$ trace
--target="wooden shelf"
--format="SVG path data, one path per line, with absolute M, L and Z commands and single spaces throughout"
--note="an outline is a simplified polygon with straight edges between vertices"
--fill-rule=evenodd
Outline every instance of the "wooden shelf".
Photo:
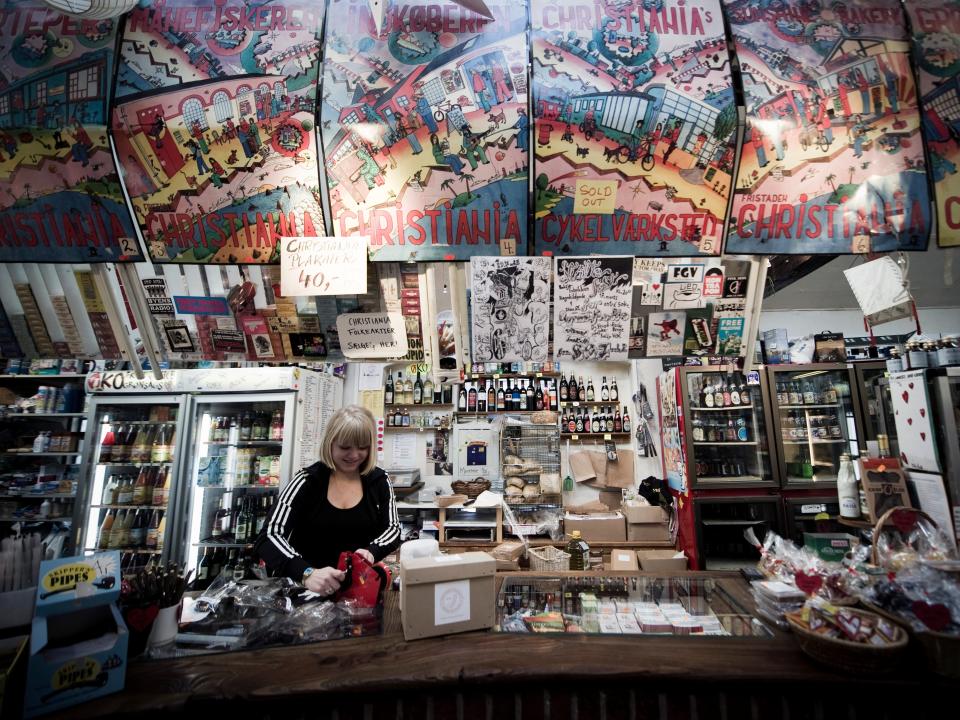
M 560 378 L 562 373 L 539 371 L 541 372 L 523 373 L 464 373 L 463 380 L 494 379 L 496 380 L 517 379 L 533 380 L 547 378 Z
M 155 555 L 162 554 L 163 550 L 162 549 L 152 550 L 137 548 L 122 548 L 108 548 L 105 550 L 97 548 L 86 548 L 85 552 L 102 552 L 116 550 L 122 553 L 134 554 Z
M 417 426 L 412 425 L 408 426 L 384 426 L 384 431 L 418 431 L 422 432 L 429 431 L 438 431 L 448 429 L 441 426 Z
M 465 411 L 458 410 L 454 411 L 457 415 L 478 415 L 482 416 L 491 415 L 531 414 L 537 412 L 551 412 L 545 410 L 541 411 L 533 410 L 497 410 L 475 411 Z
M 703 412 L 704 411 L 752 411 L 756 408 L 752 405 L 743 405 L 716 407 L 712 407 L 690 406 L 689 409 L 693 411 Z
M 630 438 L 633 434 L 630 432 L 598 432 L 567 433 L 561 432 L 560 435 L 561 439 L 579 440 L 592 438 L 599 439 Z
M 86 377 L 86 374 L 68 375 L 44 375 L 28 374 L 0 374 L 0 380 L 29 380 L 36 381 L 59 380 L 82 379 Z
M 418 404 L 408 403 L 384 403 L 384 409 L 408 409 L 425 410 L 433 408 L 452 408 L 455 403 L 452 402 L 448 403 L 424 403 Z
M 753 526 L 765 523 L 771 523 L 772 521 L 762 519 L 752 520 L 734 520 L 716 519 L 712 520 L 708 519 L 702 519 L 700 523 L 704 526 Z
M 559 404 L 560 408 L 567 407 L 598 406 L 611 406 L 619 407 L 622 403 L 618 400 L 610 400 L 604 401 L 560 401 Z

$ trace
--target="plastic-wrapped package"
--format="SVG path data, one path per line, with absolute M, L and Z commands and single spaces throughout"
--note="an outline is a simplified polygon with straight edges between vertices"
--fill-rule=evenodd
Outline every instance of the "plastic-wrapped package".
M 907 621 L 915 631 L 930 630 L 960 637 L 960 572 L 938 569 L 935 564 L 921 562 L 897 573 L 893 578 L 879 581 L 863 596 L 868 602 Z
M 902 530 L 895 515 L 892 519 L 894 524 L 898 526 L 896 530 L 884 528 L 876 535 L 876 563 L 882 567 L 897 572 L 910 568 L 922 560 L 930 561 L 957 560 L 957 553 L 949 539 L 936 525 L 921 514 L 902 512 L 906 525 Z

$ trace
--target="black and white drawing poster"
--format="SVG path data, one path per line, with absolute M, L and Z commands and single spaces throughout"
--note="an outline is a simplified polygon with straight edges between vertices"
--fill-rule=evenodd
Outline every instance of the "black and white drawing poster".
M 470 260 L 472 333 L 472 359 L 476 362 L 526 361 L 543 362 L 547 360 L 548 345 L 551 259 L 539 257 L 504 257 L 474 256 Z
M 554 340 L 554 356 L 557 361 L 603 360 L 608 361 L 626 360 L 628 356 L 631 313 L 633 256 L 616 257 L 579 257 L 555 259 Z

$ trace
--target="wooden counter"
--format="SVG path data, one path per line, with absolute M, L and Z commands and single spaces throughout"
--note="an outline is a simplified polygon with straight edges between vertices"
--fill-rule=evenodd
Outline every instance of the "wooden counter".
M 384 633 L 380 636 L 161 661 L 134 661 L 128 668 L 125 691 L 49 716 L 73 718 L 189 712 L 194 718 L 212 712 L 211 720 L 234 716 L 370 718 L 634 718 L 727 718 L 734 720 L 777 718 L 883 718 L 955 701 L 957 686 L 923 673 L 921 662 L 907 664 L 902 672 L 888 677 L 858 677 L 819 668 L 802 654 L 789 634 L 777 632 L 772 639 L 757 638 L 571 635 L 557 634 L 525 635 L 478 632 L 407 642 L 402 637 L 396 591 L 387 593 Z M 716 577 L 745 608 L 754 608 L 746 584 L 738 573 L 680 573 L 676 574 Z M 604 573 L 558 573 L 562 575 L 595 575 Z

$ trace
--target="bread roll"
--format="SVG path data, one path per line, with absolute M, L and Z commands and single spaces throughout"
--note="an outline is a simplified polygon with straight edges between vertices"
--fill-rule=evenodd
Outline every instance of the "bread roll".
M 538 497 L 541 493 L 540 487 L 539 483 L 531 483 L 533 484 L 528 484 L 523 487 L 522 494 L 524 498 L 529 499 Z

